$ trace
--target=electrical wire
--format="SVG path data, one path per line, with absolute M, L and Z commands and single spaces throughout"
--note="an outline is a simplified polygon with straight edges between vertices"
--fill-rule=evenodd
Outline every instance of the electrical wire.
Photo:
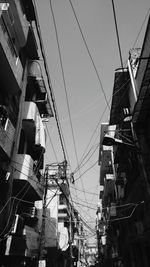
M 57 28 L 55 18 L 53 9 L 51 0 L 50 1 L 51 13 L 52 13 L 53 21 L 55 30 L 56 38 L 58 49 L 59 56 L 61 68 L 63 80 L 65 92 L 67 104 L 68 111 L 69 117 L 71 128 L 73 139 L 74 147 L 76 156 L 77 158 L 77 152 L 76 148 L 75 139 L 73 127 L 72 122 L 70 108 L 69 101 L 67 92 L 67 88 L 66 84 L 64 71 L 62 59 L 60 46 L 59 41 Z
M 94 197 L 95 199 L 96 195 L 92 195 L 90 203 L 92 204 L 94 201 Z M 98 188 L 99 184 L 99 183 L 95 186 L 95 190 Z
M 47 123 L 45 123 L 46 128 L 48 135 L 49 140 L 52 147 L 55 158 L 58 163 L 58 160 L 54 146 L 52 141 L 50 135 L 47 125 Z
M 52 15 L 54 26 L 56 37 L 57 44 L 59 56 L 61 68 L 62 75 L 64 86 L 66 99 L 68 112 L 72 135 L 74 148 L 76 160 L 77 161 L 77 165 L 79 165 L 79 162 L 78 157 L 76 144 L 75 139 L 74 130 L 72 122 L 71 114 L 70 110 L 70 106 L 68 96 L 66 83 L 64 70 L 63 65 L 62 59 L 60 46 L 58 34 L 56 22 L 54 13 L 52 5 L 52 1 L 51 0 L 49 1 Z M 82 186 L 85 191 L 84 186 L 82 179 L 81 180 Z M 81 174 L 79 170 L 79 175 L 81 178 Z M 86 196 L 84 193 L 85 197 L 85 201 L 86 200 Z
M 91 228 L 92 227 L 88 225 L 88 222 L 84 221 L 86 220 L 81 217 L 81 220 L 82 222 L 86 227 L 88 229 L 93 233 L 95 233 L 95 229 Z
M 83 215 L 83 214 L 87 215 L 85 216 L 90 218 L 91 221 L 93 218 L 89 213 L 88 214 L 86 210 L 85 212 L 84 208 L 83 210 L 80 204 L 79 206 L 77 202 L 76 204 L 79 208 L 80 209 L 81 212 L 80 212 L 79 211 L 80 217 L 81 219 L 82 218 L 82 221 L 83 219 L 82 217 L 81 214 L 82 211 L 82 216 Z M 84 221 L 87 223 L 89 223 L 85 221 L 85 217 L 84 219 Z M 89 225 L 89 227 L 90 227 L 90 226 Z
M 135 206 L 130 214 L 130 215 L 117 218 L 113 219 L 106 220 L 106 222 L 109 222 L 107 223 L 111 222 L 123 220 L 131 218 L 135 211 L 138 206 L 144 203 L 144 201 L 143 201 L 139 203 L 135 205 Z
M 11 206 L 11 208 L 9 212 L 9 215 L 7 219 L 7 222 L 5 226 L 1 232 L 0 233 L 0 238 L 2 237 L 5 232 L 6 229 L 7 231 L 7 228 L 9 225 L 11 219 L 13 208 L 15 204 L 14 202 L 15 198 L 13 198 L 13 202 Z M 27 187 L 26 191 L 23 193 L 22 198 L 23 200 L 23 198 L 29 189 L 30 187 L 29 185 L 25 184 L 17 194 L 16 197 Z M 4 238 L 11 232 L 12 226 L 11 226 L 9 230 L 5 235 L 3 238 Z M 21 201 L 20 199 L 16 206 L 15 210 L 15 212 L 18 206 L 20 201 Z
M 75 201 L 72 202 L 78 205 L 81 205 L 83 207 L 87 207 L 85 208 L 91 209 L 96 211 L 98 209 L 88 206 L 87 206 L 82 203 L 82 204 Z
M 121 64 L 121 68 L 123 69 L 123 63 L 121 49 L 119 35 L 117 23 L 117 21 L 115 9 L 114 0 L 112 0 L 112 4 L 114 19 L 116 32 L 117 38 L 118 47 L 119 51 L 120 60 Z
M 82 176 L 90 170 L 96 165 L 97 165 L 98 161 L 98 159 L 94 164 L 87 169 L 82 173 Z M 82 177 L 79 177 L 75 179 L 75 182 L 81 178 Z
M 83 157 L 78 167 L 76 167 L 76 168 L 73 173 L 74 173 L 74 174 L 86 164 L 95 152 L 98 146 L 99 146 L 99 142 L 98 144 L 92 146 L 85 156 Z M 95 150 L 94 151 L 88 160 L 85 162 L 84 161 L 94 147 L 95 147 Z
M 86 194 L 94 195 L 96 194 L 91 192 L 86 191 L 85 190 Z M 84 192 L 82 190 L 76 187 L 76 190 L 80 192 Z M 70 184 L 70 188 L 74 188 L 71 186 Z M 99 196 L 99 194 L 97 194 L 95 195 Z
M 94 208 L 97 204 L 98 203 L 94 204 L 93 204 L 90 202 L 89 201 L 87 202 L 80 198 L 76 199 L 81 202 L 79 203 L 86 203 L 88 205 L 92 205 Z M 97 197 L 97 196 L 96 195 L 96 197 Z
M 60 142 L 61 145 L 64 158 L 65 162 L 67 160 L 66 153 L 68 153 L 64 151 L 68 151 L 66 149 L 65 141 L 63 135 L 61 126 L 58 114 L 57 108 L 53 91 L 52 84 L 50 78 L 49 70 L 48 67 L 46 59 L 44 47 L 42 38 L 40 37 L 42 36 L 39 22 L 37 12 L 35 0 L 34 1 L 34 6 L 36 17 L 36 18 L 35 22 L 38 36 L 41 50 L 42 55 L 44 62 L 45 71 L 46 71 L 47 80 L 49 87 L 51 97 L 52 105 L 53 103 L 53 108 L 55 115 L 56 122 L 59 136 Z
M 97 69 L 94 61 L 88 46 L 82 30 L 81 26 L 79 22 L 79 20 L 76 13 L 73 5 L 71 0 L 69 0 L 70 5 L 74 15 L 76 21 L 81 35 L 88 54 L 91 61 L 97 77 L 100 84 L 100 87 L 103 93 L 106 103 L 108 108 L 110 109 L 109 103 L 106 96 L 102 83 L 101 78 L 100 80 L 100 76 Z
M 73 200 L 71 204 L 67 196 L 65 195 L 67 200 L 69 204 L 69 206 L 70 204 L 72 208 L 72 203 L 75 203 Z M 29 179 L 33 179 L 30 177 L 29 177 L 25 174 L 23 175 L 26 175 Z M 58 185 L 60 188 L 61 189 L 60 185 L 58 183 Z M 76 203 L 76 204 L 81 205 L 80 203 Z M 22 172 L 16 169 L 18 171 L 22 173 Z M 41 184 L 40 181 L 39 184 Z M 57 181 L 56 180 L 56 182 L 57 182 Z M 19 191 L 19 193 L 20 193 L 20 192 Z M 26 193 L 26 192 L 25 191 L 25 193 Z M 64 192 L 63 193 L 64 195 Z M 18 194 L 17 193 L 17 195 L 18 195 Z M 82 204 L 82 206 L 83 206 L 83 205 Z M 88 213 L 88 215 L 89 215 L 89 214 Z
M 143 22 L 138 33 L 136 38 L 132 46 L 130 47 L 134 48 L 140 35 L 146 20 L 150 12 L 150 7 L 147 12 Z
M 72 203 L 70 202 L 68 197 L 66 195 L 64 191 L 62 191 L 62 187 L 61 189 L 60 185 L 56 179 L 56 182 L 62 193 L 65 197 L 67 202 L 70 206 L 70 207 L 72 211 L 72 207 L 74 210 L 73 206 L 74 207 L 73 203 L 74 204 L 74 202 L 71 198 L 72 202 Z M 91 230 L 90 226 L 87 225 L 87 228 L 88 226 Z M 72 215 L 73 217 L 73 212 Z M 85 221 L 84 223 L 86 223 Z M 78 211 L 78 213 L 79 213 L 79 212 Z M 81 218 L 81 215 L 80 216 Z M 82 220 L 83 222 L 83 219 Z M 93 229 L 92 228 L 92 230 L 93 230 Z
M 88 144 L 85 149 L 81 157 L 80 163 L 79 166 L 77 166 L 73 172 L 74 173 L 79 169 L 77 168 L 81 168 L 80 167 L 87 156 L 90 152 L 93 147 L 93 145 L 88 152 L 87 151 L 87 155 L 86 153 L 85 155 L 86 151 L 90 145 L 93 138 L 96 132 L 99 128 L 99 126 L 104 115 L 107 109 L 107 105 L 106 104 L 104 111 L 103 111 L 101 116 L 96 126 L 96 127 L 93 132 L 90 139 Z M 99 135 L 95 138 L 97 139 L 97 138 Z
M 83 202 L 83 205 L 89 206 L 95 209 L 95 208 L 97 205 L 97 203 L 91 203 L 89 199 L 88 202 L 87 202 L 80 198 L 77 199 L 77 200 L 76 199 L 74 203 L 77 201 L 77 203 L 81 202 L 80 203 L 82 204 Z M 74 196 L 74 195 L 73 194 L 73 196 Z M 97 209 L 96 208 L 96 210 L 97 210 Z
M 89 153 L 90 153 L 91 149 L 90 147 L 90 149 L 85 156 L 85 153 L 89 146 L 92 140 L 92 139 L 96 132 L 100 124 L 105 113 L 107 109 L 107 105 L 106 105 L 104 110 L 97 124 L 95 129 L 94 130 L 89 142 L 81 158 L 81 160 L 79 166 L 79 168 L 82 164 L 82 163 Z M 114 92 L 113 96 L 114 96 L 121 90 L 122 90 L 123 87 L 126 86 L 130 79 L 129 79 L 115 92 Z M 73 173 L 77 171 L 78 167 L 76 167 Z M 99 136 L 99 132 L 98 134 L 95 139 L 96 140 Z M 110 97 L 109 101 L 109 103 L 111 99 Z M 119 101 L 121 101 L 120 99 Z
M 79 169 L 80 169 L 84 167 L 85 165 L 85 163 L 86 165 L 95 153 L 97 150 L 99 146 L 99 145 L 100 144 L 96 145 L 96 147 L 92 153 L 86 161 L 81 165 L 80 164 L 80 168 Z M 86 156 L 91 152 L 89 151 Z M 78 168 L 77 170 L 76 168 L 76 173 L 78 170 Z M 85 156 L 84 160 L 86 158 Z M 83 176 L 83 173 L 82 174 Z
M 53 196 L 52 196 L 46 205 L 46 209 L 50 203 L 57 194 L 58 193 L 58 189 L 57 189 Z

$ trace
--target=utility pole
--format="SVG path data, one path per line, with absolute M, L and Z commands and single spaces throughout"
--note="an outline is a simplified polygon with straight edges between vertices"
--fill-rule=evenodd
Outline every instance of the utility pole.
M 70 236 L 69 237 L 70 241 L 69 239 L 70 253 L 70 267 L 73 267 L 73 259 L 72 244 L 72 209 L 71 211 L 72 207 L 70 205 L 70 211 L 69 226 L 69 234 Z
M 58 187 L 62 192 L 64 196 L 65 197 L 69 207 L 69 247 L 70 251 L 68 260 L 70 264 L 70 267 L 73 267 L 73 259 L 72 240 L 72 233 L 73 235 L 72 226 L 72 207 L 69 202 L 69 199 L 65 192 L 63 191 L 62 186 L 64 183 L 65 180 L 66 182 L 66 183 L 69 187 L 68 183 L 66 171 L 67 167 L 67 162 L 65 161 L 61 163 L 59 163 L 47 164 L 45 168 L 44 177 L 44 189 L 42 217 L 41 232 L 40 238 L 39 253 L 39 266 L 37 267 L 46 267 L 45 256 L 45 241 L 46 239 L 45 234 L 45 230 L 47 211 L 47 193 L 50 181 L 51 179 L 53 185 L 57 185 Z M 52 172 L 53 170 L 57 173 L 50 175 L 51 170 Z
M 80 240 L 81 234 L 81 226 L 80 215 L 78 215 L 79 231 L 79 235 L 78 244 L 78 265 L 76 266 L 80 267 L 80 263 L 81 257 L 80 258 L 81 254 L 80 256 L 81 244 L 81 238 Z
M 48 181 L 48 165 L 46 165 L 44 175 L 44 189 L 43 204 L 42 217 L 41 232 L 40 236 L 39 253 L 39 267 L 43 266 L 44 267 L 44 263 L 42 266 L 42 261 L 43 261 L 45 257 L 44 258 L 45 254 L 45 228 L 46 212 L 46 206 L 47 202 L 46 204 L 47 197 Z

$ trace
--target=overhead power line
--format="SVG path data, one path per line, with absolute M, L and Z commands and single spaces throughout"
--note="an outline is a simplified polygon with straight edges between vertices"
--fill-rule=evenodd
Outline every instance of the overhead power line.
M 120 60 L 121 64 L 121 68 L 123 69 L 123 63 L 121 49 L 119 35 L 117 24 L 116 12 L 115 11 L 114 0 L 112 0 L 113 15 L 114 15 L 115 26 L 117 38 L 118 47 L 119 51 Z
M 87 207 L 85 208 L 91 209 L 96 211 L 98 209 L 96 208 L 95 208 L 85 205 L 82 203 L 83 204 L 73 201 L 74 203 L 82 206 L 83 207 Z
M 52 1 L 50 0 L 51 14 L 52 12 L 53 21 L 55 30 L 56 38 L 58 49 L 59 56 L 61 68 L 63 80 L 65 92 L 66 97 L 67 105 L 68 110 L 69 118 L 71 129 L 73 140 L 73 141 L 75 152 L 77 163 L 78 161 L 77 152 L 75 140 L 74 131 L 72 121 L 70 109 L 69 101 L 68 97 L 67 88 L 66 84 L 64 71 L 62 59 L 60 46 L 59 41 L 57 28 L 54 14 L 52 5 Z
M 58 132 L 61 145 L 64 158 L 64 160 L 68 160 L 66 159 L 65 144 L 64 138 L 63 136 L 61 126 L 59 119 L 59 118 L 55 101 L 55 99 L 53 91 L 51 82 L 50 77 L 49 71 L 45 54 L 45 52 L 42 37 L 40 26 L 40 25 L 37 13 L 36 5 L 35 0 L 34 1 L 34 5 L 36 17 L 35 22 L 38 36 L 41 50 L 42 55 L 44 63 L 45 70 L 47 78 L 47 80 L 50 92 L 52 104 L 53 104 L 53 108 L 57 125 Z
M 90 170 L 96 165 L 98 164 L 98 160 L 86 170 L 82 173 L 82 176 Z M 76 181 L 80 179 L 81 178 L 79 177 L 74 180 Z
M 143 22 L 141 26 L 137 36 L 132 46 L 132 48 L 134 48 L 137 41 L 139 37 L 139 35 L 140 35 L 146 20 L 150 12 L 150 7 L 147 12 Z
M 88 160 L 84 161 L 93 148 L 92 146 L 91 148 L 85 156 L 81 162 L 78 168 L 75 168 L 77 169 L 73 172 L 76 173 L 77 172 L 79 168 L 80 168 L 80 169 L 84 167 L 86 163 L 88 163 L 91 158 L 95 153 L 97 149 L 99 146 L 99 144 L 97 144 L 94 150 L 91 154 L 87 159 Z M 83 177 L 83 172 L 82 175 Z
M 86 194 L 95 195 L 99 196 L 99 194 L 94 193 L 87 191 L 85 191 Z M 76 187 L 76 190 L 82 192 L 84 192 L 82 190 Z M 70 188 L 74 188 L 71 186 L 70 184 Z
M 85 46 L 88 53 L 89 57 L 91 61 L 97 77 L 100 84 L 101 89 L 103 93 L 105 100 L 109 109 L 110 109 L 110 106 L 105 93 L 102 83 L 101 79 L 96 66 L 91 53 L 88 46 L 84 35 L 80 24 L 76 13 L 71 0 L 69 0 L 72 10 L 76 20 L 77 24 L 83 40 Z
M 49 130 L 47 126 L 47 123 L 45 123 L 46 128 L 49 140 L 53 150 L 56 161 L 58 162 L 58 160 L 56 152 L 52 141 L 50 135 Z
M 55 31 L 57 44 L 58 48 L 58 50 L 60 62 L 62 74 L 64 86 L 66 99 L 68 111 L 70 124 L 71 128 L 72 135 L 74 148 L 75 152 L 76 162 L 77 160 L 77 165 L 79 165 L 79 163 L 78 158 L 76 145 L 74 131 L 72 121 L 69 102 L 68 96 L 66 83 L 64 71 L 62 59 L 60 46 L 59 42 L 58 33 L 57 29 L 56 22 L 53 9 L 52 5 L 52 1 L 51 0 L 49 1 L 52 15 Z M 82 179 L 81 180 L 82 186 L 84 191 L 85 191 L 84 189 L 84 185 Z M 81 178 L 81 174 L 79 169 L 79 175 Z M 86 200 L 86 196 L 85 196 L 85 200 Z M 84 194 L 85 195 L 85 192 Z

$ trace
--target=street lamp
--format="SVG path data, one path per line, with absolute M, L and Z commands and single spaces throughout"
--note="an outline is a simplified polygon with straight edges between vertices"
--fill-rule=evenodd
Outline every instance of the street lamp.
M 130 147 L 134 147 L 136 146 L 132 143 L 129 143 L 125 142 L 121 139 L 119 139 L 109 135 L 109 134 L 106 133 L 103 139 L 102 144 L 106 146 L 110 146 L 122 144 L 132 146 Z
M 148 193 L 148 201 L 150 198 L 150 186 L 148 181 L 146 172 L 144 166 L 143 162 L 142 153 L 137 142 L 136 143 L 132 142 L 133 143 L 128 142 L 124 142 L 124 140 L 116 138 L 115 137 L 110 135 L 107 132 L 103 138 L 102 145 L 109 146 L 120 145 L 124 145 L 134 148 L 137 153 L 137 156 L 140 168 L 141 173 L 141 177 L 143 177 L 143 180 L 146 192 Z M 122 132 L 122 130 L 116 130 L 117 133 Z M 122 135 L 122 137 L 126 137 L 124 136 Z M 124 132 L 124 129 L 123 130 Z

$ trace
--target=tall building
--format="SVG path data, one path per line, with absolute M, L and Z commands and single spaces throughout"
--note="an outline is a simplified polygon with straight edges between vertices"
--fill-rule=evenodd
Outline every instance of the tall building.
M 43 77 L 46 73 L 42 73 L 42 69 L 39 59 L 42 55 L 38 37 L 36 11 L 32 0 L 10 0 L 6 1 L 0 1 L 0 172 L 1 176 L 0 181 L 0 266 L 36 266 L 39 255 L 39 246 L 40 234 L 38 230 L 38 211 L 36 207 L 36 202 L 42 201 L 44 189 L 44 179 L 43 175 L 44 161 L 44 154 L 46 150 L 45 141 L 45 128 L 43 122 L 53 115 L 48 95 L 49 89 Z
M 100 182 L 103 181 L 104 190 L 101 193 L 101 207 L 97 212 L 99 215 L 98 239 L 99 238 L 99 255 L 101 266 L 108 266 L 139 267 L 141 266 L 148 267 L 150 263 L 149 248 L 150 250 L 150 234 L 149 230 L 150 214 L 150 146 L 150 123 L 149 119 L 150 107 L 150 100 L 149 96 L 150 86 L 150 18 L 149 18 L 143 44 L 142 49 L 131 49 L 129 56 L 127 68 L 115 70 L 115 74 L 109 124 L 108 127 L 115 126 L 114 136 L 110 135 L 109 129 L 106 129 L 105 135 L 101 135 L 100 157 Z M 110 160 L 106 156 L 105 147 L 109 147 L 109 156 L 112 155 L 110 164 L 112 168 L 111 177 L 108 167 Z

